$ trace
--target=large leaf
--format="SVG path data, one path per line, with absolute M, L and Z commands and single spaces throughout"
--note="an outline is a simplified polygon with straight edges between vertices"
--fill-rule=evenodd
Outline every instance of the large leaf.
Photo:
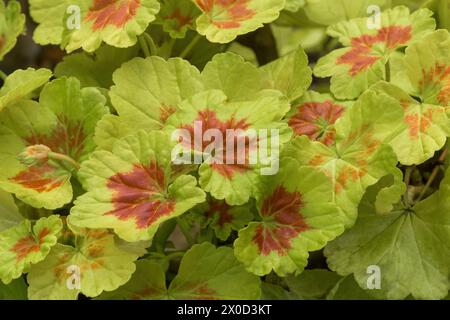
M 260 282 L 259 278 L 246 272 L 243 266 L 236 260 L 231 249 L 226 247 L 215 248 L 212 244 L 206 242 L 199 245 L 194 245 L 183 257 L 178 273 L 167 288 L 165 274 L 160 264 L 146 260 L 142 260 L 137 263 L 137 271 L 126 285 L 113 292 L 102 295 L 102 299 L 123 299 L 146 300 L 165 299 L 188 300 L 226 300 L 259 299 L 260 295 Z
M 266 170 L 276 169 L 277 155 L 281 144 L 290 138 L 291 133 L 287 125 L 279 121 L 290 107 L 277 91 L 267 95 L 262 95 L 254 101 L 238 102 L 229 103 L 224 93 L 217 90 L 211 90 L 196 95 L 182 103 L 177 111 L 167 121 L 167 129 L 173 132 L 183 140 L 180 144 L 186 154 L 193 154 L 187 159 L 181 159 L 193 163 L 202 162 L 199 170 L 200 178 L 200 185 L 215 198 L 221 200 L 225 199 L 229 205 L 240 205 L 246 203 L 255 191 L 258 177 Z M 260 158 L 256 153 L 264 148 L 262 141 L 271 140 L 271 145 L 267 144 L 266 148 L 272 148 L 267 156 L 272 156 L 271 163 L 263 164 Z M 253 129 L 258 134 L 254 139 L 246 133 Z M 256 163 L 251 163 L 252 154 L 256 156 Z M 267 136 L 260 135 L 260 130 L 264 130 Z M 214 136 L 207 138 L 208 133 L 214 132 Z M 177 132 L 172 131 L 177 128 Z
M 449 289 L 450 225 L 450 209 L 448 199 L 450 195 L 450 175 L 447 174 L 441 185 L 440 190 L 428 198 L 416 204 L 411 209 L 400 205 L 395 210 L 388 214 L 361 213 L 355 227 L 327 246 L 325 252 L 328 258 L 328 266 L 342 275 L 353 273 L 357 281 L 362 288 L 367 288 L 368 278 L 372 273 L 367 272 L 369 266 L 375 265 L 379 267 L 381 272 L 381 285 L 379 290 L 372 290 L 374 294 L 383 298 L 394 299 L 405 299 L 409 294 L 418 299 L 435 299 L 444 298 L 448 293 Z
M 301 168 L 298 162 L 289 158 L 282 159 L 280 171 L 277 175 L 264 180 L 261 193 L 257 197 L 259 213 L 262 221 L 256 222 L 251 222 L 248 227 L 239 232 L 239 237 L 235 242 L 235 256 L 254 274 L 261 276 L 268 274 L 273 270 L 280 276 L 285 276 L 290 273 L 298 273 L 302 272 L 307 263 L 309 252 L 323 248 L 326 243 L 342 233 L 344 229 L 342 213 L 338 207 L 332 203 L 333 195 L 331 182 L 324 174 L 311 168 Z
M 180 102 L 203 90 L 203 86 L 200 80 L 200 72 L 186 61 L 179 58 L 174 58 L 166 61 L 159 57 L 151 57 L 146 59 L 138 58 L 132 60 L 126 63 L 118 70 L 114 73 L 113 78 L 115 85 L 111 89 L 110 93 L 111 101 L 121 117 L 134 128 L 149 130 L 152 129 L 160 129 L 165 123 L 167 119 L 172 113 L 176 111 Z
M 21 34 L 24 28 L 25 22 L 25 15 L 21 13 L 21 7 L 19 2 L 13 0 L 8 2 L 7 6 L 5 6 L 4 1 L 0 1 L 0 62 L 6 54 L 14 47 L 17 41 L 17 37 Z
M 0 90 L 0 111 L 6 107 L 24 99 L 32 97 L 32 92 L 44 85 L 52 76 L 52 72 L 47 69 L 40 69 L 36 70 L 32 68 L 29 68 L 25 70 L 17 70 L 6 78 L 3 85 Z
M 74 247 L 60 244 L 55 245 L 45 260 L 35 265 L 31 268 L 27 278 L 29 284 L 28 297 L 33 300 L 75 300 L 80 292 L 89 297 L 96 297 L 104 291 L 111 291 L 126 283 L 130 279 L 136 268 L 134 262 L 138 258 L 137 254 L 118 248 L 115 243 L 113 234 L 106 230 L 87 230 L 83 229 L 77 231 L 77 240 Z
M 0 282 L 0 300 L 27 300 L 27 284 L 26 284 L 24 279 L 22 277 L 11 282 L 10 284 L 6 285 Z
M 0 278 L 6 285 L 14 279 L 19 278 L 23 272 L 27 272 L 31 264 L 35 264 L 45 259 L 50 250 L 57 242 L 57 238 L 62 228 L 62 223 L 58 216 L 52 216 L 48 218 L 41 218 L 33 225 L 29 220 L 25 220 L 19 224 L 1 232 L 0 233 Z
M 117 142 L 114 146 L 112 152 L 106 151 L 98 151 L 92 154 L 91 158 L 83 163 L 79 175 L 82 179 L 87 193 L 76 200 L 75 205 L 71 212 L 71 221 L 75 226 L 93 228 L 111 228 L 122 238 L 128 241 L 151 240 L 161 223 L 184 213 L 195 205 L 205 200 L 205 193 L 196 186 L 197 182 L 194 177 L 186 175 L 177 175 L 172 165 L 171 158 L 172 144 L 169 138 L 164 133 L 155 131 L 149 134 L 142 131 Z
M 20 223 L 23 219 L 23 218 L 17 207 L 11 194 L 5 192 L 0 190 L 0 232 L 16 225 Z
M 281 10 L 285 7 L 285 0 L 193 0 L 203 13 L 197 20 L 197 31 L 201 34 L 206 36 L 210 42 L 227 43 L 233 41 L 237 36 L 248 33 L 262 27 L 264 23 L 269 23 L 277 19 Z
M 6 108 L 0 115 L 0 158 L 5 169 L 0 174 L 0 184 L 4 190 L 12 193 L 25 202 L 35 207 L 40 208 L 56 209 L 71 201 L 72 197 L 72 188 L 70 180 L 74 168 L 66 166 L 65 162 L 56 160 L 50 153 L 57 153 L 78 162 L 86 158 L 95 147 L 92 137 L 94 133 L 96 122 L 109 111 L 104 105 L 105 99 L 98 90 L 91 88 L 80 89 L 80 83 L 74 78 L 62 78 L 49 83 L 42 91 L 39 104 L 33 101 L 24 101 Z M 25 153 L 30 159 L 30 163 L 19 160 L 18 155 L 22 154 L 26 147 Z M 44 155 L 34 155 L 34 149 L 47 149 Z
M 402 174 L 396 167 L 397 159 L 391 148 L 384 143 L 389 141 L 403 129 L 405 125 L 402 121 L 403 117 L 403 112 L 399 102 L 387 95 L 367 90 L 352 107 L 348 108 L 342 117 L 335 122 L 336 136 L 333 143 L 326 144 L 319 141 L 313 141 L 307 136 L 301 136 L 293 140 L 286 148 L 285 153 L 297 159 L 303 165 L 311 166 L 326 174 L 332 183 L 333 202 L 343 209 L 346 216 L 346 225 L 351 226 L 355 221 L 357 214 L 357 207 L 367 187 L 376 183 L 381 178 L 388 175 L 392 175 L 396 181 L 401 180 Z M 404 189 L 401 185 L 396 184 L 382 191 L 380 197 L 385 197 L 386 204 L 392 204 L 397 202 Z
M 424 36 L 435 28 L 435 21 L 431 18 L 432 12 L 427 9 L 422 9 L 410 14 L 409 9 L 402 6 L 383 12 L 381 16 L 381 29 L 369 29 L 366 18 L 359 18 L 339 23 L 328 28 L 328 34 L 338 39 L 345 47 L 333 51 L 319 60 L 314 70 L 315 75 L 321 77 L 331 77 L 331 90 L 335 96 L 341 99 L 352 99 L 357 97 L 371 85 L 382 79 L 386 79 L 385 66 L 397 49 L 407 46 Z

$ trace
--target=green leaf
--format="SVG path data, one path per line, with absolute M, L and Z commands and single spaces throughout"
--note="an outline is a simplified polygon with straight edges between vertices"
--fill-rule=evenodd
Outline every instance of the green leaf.
M 109 110 L 104 105 L 105 99 L 97 89 L 91 88 L 80 89 L 80 84 L 76 78 L 61 78 L 46 85 L 41 94 L 39 104 L 33 101 L 23 101 L 7 108 L 0 114 L 0 159 L 7 170 L 0 172 L 0 185 L 6 191 L 13 193 L 21 200 L 37 208 L 57 209 L 70 202 L 72 198 L 72 187 L 70 181 L 74 168 L 68 166 L 65 162 L 51 156 L 50 153 L 56 153 L 65 157 L 70 157 L 71 161 L 79 162 L 86 158 L 96 148 L 92 138 L 96 123 Z M 23 152 L 28 153 L 37 146 L 45 146 L 49 152 L 42 161 L 29 164 L 22 163 L 17 156 Z
M 1 282 L 0 283 L 0 300 L 27 300 L 27 286 L 24 279 L 23 278 L 19 278 L 17 279 L 12 281 L 10 284 L 6 285 Z
M 203 13 L 196 21 L 197 26 L 197 30 L 200 34 L 205 35 L 210 42 L 224 43 L 228 43 L 234 40 L 237 36 L 251 32 L 263 26 L 263 24 L 272 22 L 278 18 L 280 11 L 285 7 L 285 0 L 240 0 L 236 1 L 232 0 L 193 0 Z
M 373 85 L 372 89 L 378 91 L 386 93 L 401 103 L 404 110 L 404 116 L 403 121 L 405 124 L 405 128 L 399 132 L 389 143 L 397 155 L 399 162 L 405 165 L 409 165 L 420 164 L 433 157 L 436 151 L 440 150 L 445 144 L 450 133 L 450 120 L 446 114 L 446 108 L 442 106 L 419 102 L 410 96 L 400 88 L 394 85 L 383 82 Z
M 305 0 L 286 0 L 285 8 L 284 9 L 292 12 L 296 12 L 302 7 L 305 5 Z
M 79 175 L 88 193 L 78 198 L 75 202 L 75 206 L 71 211 L 71 223 L 77 227 L 100 228 L 111 228 L 122 238 L 128 241 L 151 240 L 161 223 L 182 214 L 198 203 L 205 201 L 205 194 L 197 185 L 196 179 L 188 175 L 176 175 L 171 162 L 172 144 L 168 136 L 158 131 L 147 133 L 142 131 L 134 135 L 123 139 L 114 144 L 112 152 L 102 150 L 93 153 L 89 160 L 83 162 Z
M 23 218 L 17 207 L 11 194 L 5 192 L 0 189 L 0 232 L 10 228 L 20 223 L 23 219 Z
M 427 9 L 421 9 L 411 14 L 408 8 L 401 6 L 383 12 L 381 16 L 381 29 L 369 29 L 367 18 L 359 18 L 339 23 L 329 27 L 327 31 L 330 36 L 337 38 L 345 47 L 333 51 L 319 60 L 314 70 L 314 74 L 319 77 L 331 77 L 331 91 L 338 99 L 355 99 L 371 85 L 382 79 L 386 79 L 385 68 L 391 57 L 399 48 L 405 47 L 422 38 L 435 29 L 435 20 L 431 18 L 432 12 Z
M 124 64 L 114 73 L 113 78 L 115 85 L 111 88 L 110 95 L 112 103 L 118 112 L 121 118 L 133 128 L 149 130 L 152 129 L 161 129 L 170 115 L 178 109 L 178 106 L 182 101 L 203 90 L 203 86 L 200 79 L 200 73 L 196 68 L 183 59 L 177 58 L 170 59 L 166 61 L 159 57 L 151 57 L 146 59 L 136 58 Z
M 94 140 L 98 148 L 103 150 L 112 151 L 114 143 L 121 139 L 133 134 L 133 131 L 121 117 L 111 114 L 107 114 L 97 123 L 95 131 Z
M 353 276 L 350 275 L 345 277 L 338 281 L 336 285 L 332 288 L 326 298 L 328 300 L 375 300 L 375 298 L 370 295 L 368 290 L 364 290 L 358 285 Z
M 248 273 L 234 257 L 232 249 L 225 247 L 217 248 L 210 243 L 196 244 L 187 251 L 182 260 L 178 273 L 172 281 L 167 290 L 165 274 L 160 264 L 146 260 L 137 261 L 137 270 L 129 282 L 115 291 L 110 293 L 103 294 L 99 299 L 122 300 L 128 299 L 139 300 L 173 299 L 178 300 L 239 300 L 260 299 L 260 279 Z
M 45 259 L 51 249 L 57 242 L 57 238 L 62 228 L 62 222 L 58 216 L 49 216 L 51 217 L 39 219 L 34 225 L 28 220 L 24 220 L 19 224 L 1 232 L 0 233 L 0 278 L 6 285 L 14 279 L 19 278 L 23 272 L 27 272 L 31 264 L 35 264 Z
M 264 87 L 268 89 L 275 89 L 281 91 L 291 102 L 301 97 L 305 92 L 307 88 L 311 85 L 312 79 L 312 72 L 308 65 L 308 58 L 303 48 L 299 47 L 297 50 L 260 68 L 260 70 L 264 83 Z
M 161 9 L 158 15 L 158 19 L 154 22 L 163 26 L 163 30 L 168 33 L 173 38 L 185 38 L 187 30 L 193 30 L 195 27 L 195 19 L 199 16 L 201 12 L 199 10 L 191 0 L 179 0 L 175 1 L 169 0 L 163 0 L 161 4 Z
M 233 300 L 239 300 L 243 299 L 252 300 L 259 299 L 261 293 L 260 288 L 261 283 L 259 278 L 245 271 L 244 267 L 238 262 L 234 256 L 231 248 L 223 247 L 216 248 L 211 244 L 206 242 L 199 245 L 194 245 L 186 254 L 183 258 L 177 275 L 171 283 L 168 290 L 168 294 L 169 298 L 180 300 L 204 300 L 208 299 Z
M 207 63 L 201 75 L 206 90 L 210 90 L 215 89 L 223 91 L 229 100 L 230 101 L 242 101 L 251 100 L 258 96 L 259 92 L 264 89 L 261 73 L 256 66 L 249 62 L 247 62 L 240 56 L 230 52 L 215 55 L 211 61 Z
M 261 287 L 262 291 L 261 296 L 261 300 L 291 300 L 292 298 L 290 292 L 289 292 L 280 286 L 273 284 L 265 282 L 262 282 L 262 286 Z
M 224 200 L 230 205 L 240 205 L 246 203 L 254 193 L 260 174 L 267 170 L 276 169 L 276 152 L 284 142 L 289 140 L 291 133 L 286 124 L 280 121 L 289 108 L 288 103 L 282 99 L 281 94 L 276 92 L 260 96 L 257 100 L 242 102 L 229 102 L 223 92 L 216 90 L 211 90 L 196 95 L 182 103 L 177 111 L 167 121 L 167 130 L 175 133 L 176 137 L 184 137 L 179 145 L 190 158 L 180 160 L 192 163 L 202 162 L 199 170 L 200 184 L 205 191 L 210 192 L 213 197 L 219 200 Z M 270 151 L 276 150 L 272 153 L 267 152 L 270 157 L 271 163 L 263 164 L 261 159 L 257 158 L 254 164 L 250 162 L 251 153 L 256 153 L 247 137 L 244 141 L 246 131 L 254 129 L 258 135 L 260 129 L 268 133 L 266 137 L 258 137 L 260 149 L 265 148 L 261 145 L 261 141 L 270 140 L 272 144 Z M 239 143 L 244 146 L 242 151 L 226 152 L 227 141 L 233 140 L 236 150 Z M 215 130 L 214 135 L 221 135 L 213 144 L 211 140 L 203 139 L 203 134 L 211 130 Z M 226 130 L 241 130 L 235 134 Z M 278 141 L 271 129 L 278 133 Z M 209 150 L 212 146 L 214 150 Z
M 381 288 L 377 290 L 372 290 L 374 295 L 382 298 L 395 299 L 403 299 L 410 295 L 417 299 L 440 299 L 445 297 L 449 290 L 450 217 L 450 211 L 448 199 L 450 195 L 450 176 L 447 171 L 446 178 L 441 182 L 440 190 L 428 198 L 416 204 L 411 208 L 400 207 L 388 214 L 379 215 L 370 213 L 360 215 L 355 227 L 327 246 L 325 253 L 328 258 L 329 267 L 342 275 L 353 274 L 360 287 L 367 288 L 368 278 L 371 274 L 366 269 L 372 265 L 379 266 L 381 273 Z
M 312 141 L 308 136 L 301 136 L 293 140 L 285 149 L 284 153 L 296 159 L 303 165 L 312 167 L 319 171 L 324 172 L 332 184 L 333 201 L 342 209 L 346 217 L 346 227 L 353 226 L 357 216 L 357 207 L 368 186 L 375 184 L 384 176 L 392 175 L 396 181 L 402 180 L 402 173 L 396 168 L 397 159 L 390 146 L 384 144 L 404 128 L 402 108 L 398 102 L 387 95 L 368 90 L 335 122 L 336 136 L 333 143 L 327 145 L 318 141 Z M 389 200 L 391 204 L 397 202 L 403 192 L 395 182 L 391 187 L 384 189 L 379 196 Z
M 8 2 L 7 6 L 5 6 L 4 2 L 0 0 L 0 62 L 7 53 L 13 49 L 17 41 L 18 36 L 23 32 L 25 24 L 25 15 L 21 13 L 21 6 L 19 2 L 13 0 Z
M 337 284 L 341 277 L 335 273 L 328 270 L 322 269 L 316 269 L 312 270 L 306 270 L 301 274 L 295 277 L 290 277 L 285 280 L 291 292 L 295 294 L 298 298 L 305 299 L 322 299 L 326 297 L 331 289 Z
M 317 23 L 324 25 L 331 25 L 342 21 L 360 17 L 364 17 L 368 16 L 368 9 L 370 5 L 375 5 L 384 8 L 389 4 L 390 0 L 360 0 L 356 1 L 350 0 L 305 0 L 306 4 L 304 8 L 306 14 L 309 19 Z
M 96 87 L 108 89 L 113 85 L 112 76 L 114 71 L 120 67 L 125 62 L 137 56 L 138 46 L 124 49 L 104 45 L 92 54 L 83 52 L 65 56 L 62 62 L 57 65 L 55 69 L 55 77 L 61 77 L 65 76 L 68 77 L 72 76 L 77 78 L 80 82 L 82 87 Z
M 113 234 L 106 230 L 78 230 L 78 239 L 74 247 L 60 244 L 55 245 L 45 260 L 31 267 L 27 279 L 29 284 L 28 297 L 32 300 L 75 300 L 80 292 L 89 297 L 96 297 L 104 291 L 111 291 L 126 283 L 130 279 L 136 268 L 134 262 L 138 257 L 138 255 L 118 248 L 115 244 Z M 79 277 L 79 287 L 77 283 L 77 277 Z
M 268 177 L 264 180 L 261 192 L 257 197 L 259 214 L 262 220 L 258 222 L 251 222 L 248 227 L 239 232 L 239 238 L 234 242 L 236 256 L 246 267 L 250 271 L 257 275 L 262 276 L 268 274 L 273 270 L 280 276 L 285 276 L 291 273 L 300 274 L 306 265 L 310 251 L 318 250 L 324 247 L 326 243 L 342 233 L 344 229 L 342 218 L 342 213 L 338 207 L 332 203 L 332 188 L 330 180 L 322 173 L 318 172 L 311 168 L 300 167 L 298 162 L 289 158 L 283 158 L 280 170 L 276 176 Z
M 20 100 L 32 97 L 32 92 L 44 85 L 52 76 L 52 72 L 47 69 L 40 69 L 36 70 L 32 68 L 29 68 L 25 70 L 17 70 L 7 77 L 3 85 L 0 90 L 0 111 L 8 106 L 20 101 Z

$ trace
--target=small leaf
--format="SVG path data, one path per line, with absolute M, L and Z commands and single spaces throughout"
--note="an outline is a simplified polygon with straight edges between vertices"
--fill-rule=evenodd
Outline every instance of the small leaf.
M 27 284 L 26 284 L 24 279 L 23 278 L 19 278 L 17 279 L 12 281 L 10 284 L 6 285 L 1 282 L 0 283 L 0 300 L 27 300 Z
M 163 30 L 168 33 L 173 38 L 184 38 L 187 31 L 195 28 L 195 21 L 200 14 L 200 11 L 191 0 L 179 0 L 175 1 L 171 0 L 163 0 L 161 5 L 161 9 L 158 15 L 158 19 L 154 22 L 163 26 Z
M 21 13 L 21 6 L 19 2 L 13 0 L 8 2 L 7 6 L 5 6 L 4 1 L 0 1 L 0 62 L 7 53 L 13 49 L 17 41 L 18 36 L 22 33 L 25 25 L 25 15 Z
M 31 264 L 35 264 L 45 259 L 50 250 L 57 242 L 57 238 L 62 228 L 62 223 L 58 216 L 49 216 L 51 217 L 39 219 L 34 225 L 28 220 L 24 220 L 19 224 L 1 232 L 0 233 L 0 279 L 6 284 L 10 283 L 12 280 L 20 277 L 22 273 L 27 271 Z
M 11 194 L 5 192 L 0 189 L 0 232 L 10 228 L 22 222 L 23 218 L 17 207 Z
M 227 0 L 193 0 L 203 13 L 197 20 L 197 31 L 201 34 L 206 36 L 209 41 L 221 43 L 228 43 L 234 40 L 237 36 L 248 33 L 262 27 L 264 23 L 269 23 L 277 19 L 281 10 L 284 8 L 285 4 L 284 0 Z

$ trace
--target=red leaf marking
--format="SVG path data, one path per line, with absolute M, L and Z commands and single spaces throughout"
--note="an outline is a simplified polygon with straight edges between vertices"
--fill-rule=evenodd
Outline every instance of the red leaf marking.
M 66 177 L 64 176 L 56 176 L 56 169 L 48 164 L 44 164 L 39 166 L 32 166 L 19 173 L 15 176 L 9 179 L 11 181 L 19 184 L 26 188 L 35 190 L 40 193 L 49 192 L 63 185 L 65 181 Z
M 223 227 L 225 224 L 229 224 L 233 221 L 233 217 L 229 212 L 231 208 L 226 202 L 213 200 L 210 205 L 210 207 L 207 213 L 206 212 L 207 217 L 211 217 L 217 214 L 219 217 L 218 222 L 219 226 Z
M 130 297 L 131 300 L 147 300 L 152 297 L 156 296 L 162 293 L 162 290 L 151 287 L 147 287 L 137 292 L 133 293 Z
M 433 110 L 429 108 L 426 112 L 419 117 L 418 113 L 411 114 L 409 115 L 405 115 L 404 119 L 407 124 L 409 128 L 409 136 L 413 139 L 418 139 L 419 137 L 419 133 L 421 133 L 426 132 L 432 123 L 433 115 Z
M 30 253 L 35 252 L 40 252 L 40 247 L 43 243 L 45 238 L 51 231 L 45 226 L 40 232 L 37 239 L 31 235 L 21 239 L 12 247 L 10 251 L 16 253 L 16 261 L 19 262 L 27 257 Z
M 300 193 L 296 192 L 289 192 L 279 185 L 269 197 L 264 200 L 261 211 L 261 215 L 266 219 L 268 218 L 272 220 L 267 223 L 258 225 L 253 240 L 257 245 L 262 255 L 268 255 L 275 250 L 280 255 L 286 255 L 288 250 L 292 248 L 291 239 L 297 237 L 299 233 L 308 229 L 309 227 L 300 212 L 303 205 Z M 269 222 L 274 224 L 269 226 Z
M 423 93 L 427 88 L 431 86 L 431 87 L 438 86 L 440 87 L 440 91 L 438 95 L 438 100 L 443 106 L 447 106 L 450 102 L 450 66 L 438 64 L 433 68 L 432 68 L 427 72 L 424 70 L 422 70 L 423 78 L 419 84 Z
M 194 121 L 197 123 L 202 123 L 202 132 L 201 136 L 194 134 L 194 126 L 192 125 L 185 126 L 182 128 L 189 131 L 191 137 L 193 137 L 190 147 L 194 150 L 196 146 L 200 146 L 202 150 L 195 150 L 201 152 L 212 142 L 203 140 L 203 133 L 210 129 L 218 129 L 222 134 L 224 146 L 226 141 L 234 139 L 235 150 L 232 155 L 227 155 L 225 146 L 222 151 L 217 149 L 215 153 L 222 152 L 223 163 L 212 163 L 211 168 L 219 173 L 226 178 L 231 179 L 235 173 L 243 173 L 249 169 L 248 164 L 238 164 L 237 160 L 238 153 L 237 148 L 239 139 L 243 139 L 243 137 L 235 137 L 229 132 L 226 129 L 243 130 L 249 129 L 250 125 L 243 119 L 238 120 L 233 117 L 227 121 L 223 121 L 217 118 L 216 113 L 211 110 L 207 109 L 203 111 L 199 111 L 198 118 Z M 245 137 L 246 151 L 246 158 L 248 161 L 249 151 L 249 139 Z M 232 164 L 225 164 L 228 162 L 232 162 Z M 230 159 L 230 157 L 234 157 L 234 159 Z
M 206 283 L 199 284 L 195 283 L 191 283 L 184 285 L 184 286 L 182 290 L 186 292 L 190 299 L 201 300 L 217 300 L 217 295 L 216 291 L 208 287 L 208 284 Z M 194 294 L 196 296 L 192 297 L 190 293 Z
M 171 20 L 176 20 L 178 24 L 178 28 L 179 30 L 185 26 L 188 25 L 192 25 L 193 17 L 186 15 L 186 16 L 182 14 L 179 8 L 176 8 L 170 15 L 166 17 L 166 19 Z
M 72 121 L 64 117 L 59 117 L 57 125 L 51 133 L 47 134 L 34 134 L 25 138 L 26 143 L 31 146 L 41 144 L 47 146 L 54 152 L 60 153 L 68 155 L 75 160 L 79 159 L 83 151 L 87 137 L 84 132 L 82 123 Z
M 316 155 L 307 163 L 310 165 L 315 167 L 319 166 L 325 162 L 324 156 L 319 154 L 317 155 Z
M 170 116 L 174 113 L 176 112 L 176 108 L 171 106 L 168 106 L 164 104 L 161 104 L 160 109 L 160 119 L 162 123 L 165 123 Z
M 85 18 L 85 19 L 89 21 L 93 21 L 92 27 L 93 31 L 97 31 L 103 29 L 109 25 L 112 25 L 118 28 L 122 28 L 125 24 L 136 16 L 137 12 L 141 5 L 141 0 L 95 0 L 92 6 L 89 10 Z
M 355 76 L 361 72 L 366 70 L 382 57 L 380 56 L 371 54 L 373 46 L 378 43 L 384 43 L 388 49 L 394 49 L 407 43 L 412 37 L 412 26 L 390 26 L 388 27 L 384 27 L 378 31 L 376 35 L 364 35 L 352 39 L 352 45 L 351 49 L 337 60 L 337 64 L 347 64 L 351 66 L 349 72 L 351 76 Z
M 248 4 L 249 0 L 196 0 L 196 2 L 201 9 L 210 17 L 212 23 L 219 28 L 226 29 L 232 29 L 241 27 L 241 22 L 248 20 L 254 17 L 256 13 L 254 10 L 248 8 Z M 213 10 L 216 6 L 220 8 L 216 12 L 222 13 L 226 12 L 228 18 L 219 20 L 214 20 L 213 14 Z
M 296 135 L 306 135 L 312 140 L 317 140 L 327 145 L 330 145 L 334 143 L 335 136 L 334 123 L 340 118 L 344 111 L 344 108 L 340 105 L 336 104 L 329 100 L 322 102 L 307 102 L 297 107 L 297 112 L 289 120 L 289 125 L 294 131 Z
M 118 173 L 109 179 L 107 186 L 113 193 L 112 202 L 115 208 L 105 215 L 113 215 L 122 220 L 135 219 L 137 229 L 143 229 L 148 227 L 162 217 L 170 214 L 175 209 L 175 201 L 164 199 L 165 189 L 165 180 L 163 168 L 157 165 L 156 161 L 152 161 L 150 165 L 145 166 L 136 164 L 131 172 L 123 173 Z

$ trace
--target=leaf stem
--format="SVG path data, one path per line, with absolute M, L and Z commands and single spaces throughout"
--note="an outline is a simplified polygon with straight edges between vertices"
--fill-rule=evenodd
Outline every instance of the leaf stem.
M 156 250 L 157 252 L 164 253 L 167 241 L 173 232 L 176 226 L 177 222 L 174 218 L 163 223 L 158 230 L 153 239 L 152 248 L 152 250 Z
M 177 222 L 179 226 L 189 245 L 190 246 L 194 245 L 195 243 L 195 241 L 191 233 L 190 227 L 189 226 L 186 221 L 180 218 L 177 218 Z
M 140 36 L 138 37 L 140 46 L 146 58 L 151 56 L 151 54 L 148 47 L 147 43 L 144 37 L 142 36 Z
M 166 258 L 169 260 L 175 259 L 181 257 L 183 257 L 184 256 L 186 252 L 182 251 L 177 251 L 179 252 L 174 252 L 167 255 Z
M 0 71 L 0 77 L 3 81 L 7 79 L 6 78 L 9 76 L 1 70 Z
M 442 153 L 438 160 L 439 163 L 434 168 L 426 184 L 422 190 L 419 196 L 415 202 L 416 203 L 420 202 L 422 200 L 426 193 L 429 188 L 434 181 L 441 168 L 441 164 L 445 159 L 448 151 L 447 147 Z
M 80 165 L 75 160 L 68 156 L 60 153 L 50 152 L 48 154 L 48 158 L 56 161 L 60 161 L 66 163 L 67 163 L 73 168 L 78 171 L 80 169 Z
M 200 40 L 201 39 L 201 35 L 199 34 L 197 34 L 185 48 L 179 56 L 179 57 L 183 59 L 186 58 L 189 53 L 190 53 Z
M 405 175 L 404 182 L 406 186 L 406 190 L 404 195 L 403 197 L 405 205 L 408 209 L 410 207 L 409 196 L 409 189 L 412 172 L 414 171 L 415 167 L 413 166 L 409 167 L 407 167 L 405 171 Z
M 150 49 L 150 54 L 153 56 L 157 55 L 158 51 L 158 49 L 153 39 L 148 33 L 144 33 L 143 35 L 145 38 L 147 42 Z
M 389 59 L 385 65 L 385 80 L 386 82 L 390 82 L 391 80 L 391 75 L 390 62 Z

